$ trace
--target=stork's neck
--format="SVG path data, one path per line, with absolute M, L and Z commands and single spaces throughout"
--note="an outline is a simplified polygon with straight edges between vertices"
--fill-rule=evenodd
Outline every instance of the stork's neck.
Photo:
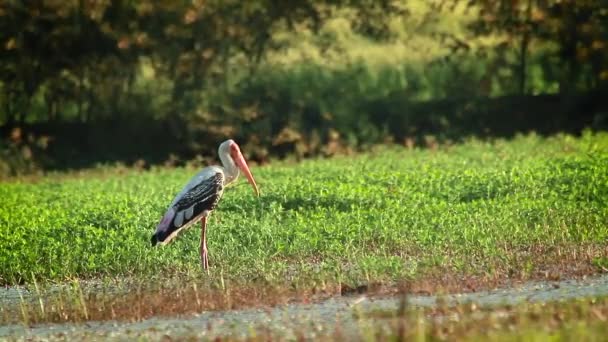
M 229 153 L 220 153 L 219 156 L 220 159 L 224 168 L 224 173 L 225 179 L 224 183 L 227 185 L 237 179 L 239 175 L 239 170 Z

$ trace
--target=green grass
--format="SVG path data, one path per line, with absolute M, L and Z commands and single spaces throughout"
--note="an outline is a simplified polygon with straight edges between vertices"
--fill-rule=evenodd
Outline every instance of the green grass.
M 449 272 L 468 275 L 506 276 L 515 274 L 525 277 L 546 267 L 577 263 L 599 268 L 604 263 L 601 257 L 608 240 L 608 134 L 586 134 L 581 138 L 558 136 L 546 139 L 533 135 L 490 143 L 473 140 L 461 145 L 441 147 L 437 150 L 408 150 L 401 147 L 381 148 L 372 153 L 292 164 L 287 162 L 252 168 L 263 195 L 257 200 L 243 180 L 226 191 L 218 208 L 210 218 L 208 238 L 212 278 L 313 285 L 328 282 L 384 282 L 423 277 L 434 272 Z M 194 274 L 200 272 L 198 249 L 200 231 L 197 226 L 182 234 L 171 245 L 161 248 L 150 248 L 149 238 L 169 202 L 196 170 L 192 169 L 157 169 L 147 172 L 134 171 L 119 172 L 112 169 L 82 177 L 49 178 L 36 182 L 0 183 L 0 282 L 5 284 L 77 278 Z
M 420 338 L 446 340 L 464 340 L 471 341 L 486 340 L 501 341 L 524 340 L 528 341 L 547 340 L 598 340 L 605 335 L 602 333 L 608 311 L 608 298 L 584 298 L 565 301 L 557 301 L 544 303 L 524 303 L 516 305 L 481 307 L 474 304 L 464 304 L 452 307 L 442 306 L 427 309 L 403 308 L 397 311 L 378 313 L 361 313 L 357 315 L 361 321 L 372 318 L 383 318 L 384 322 L 369 330 L 370 334 L 365 337 L 377 340 L 381 325 L 389 325 L 389 333 L 387 337 L 399 337 L 409 339 Z
M 563 341 L 605 341 L 605 327 L 608 315 L 608 299 L 603 297 L 578 299 L 561 302 L 535 303 L 524 303 L 513 306 L 478 307 L 474 304 L 464 304 L 453 307 L 419 308 L 405 306 L 396 310 L 362 312 L 354 311 L 357 322 L 355 329 L 340 329 L 340 326 L 322 329 L 318 327 L 312 328 L 316 333 L 315 340 L 328 341 L 354 340 L 367 341 L 481 341 Z M 285 340 L 283 331 L 260 326 L 248 336 L 252 341 Z M 312 335 L 311 328 L 302 327 L 299 332 L 302 337 Z
M 451 306 L 440 304 L 434 307 L 425 308 L 403 305 L 396 309 L 363 309 L 355 303 L 350 312 L 355 322 L 345 324 L 343 320 L 324 322 L 319 320 L 323 313 L 306 310 L 308 317 L 302 311 L 297 314 L 288 314 L 263 324 L 234 325 L 216 336 L 218 329 L 211 323 L 197 325 L 190 323 L 184 327 L 174 326 L 162 318 L 158 318 L 159 326 L 147 324 L 147 328 L 139 327 L 128 328 L 117 326 L 116 330 L 100 329 L 94 324 L 85 328 L 77 325 L 73 331 L 66 326 L 56 326 L 47 338 L 53 339 L 90 339 L 111 338 L 153 340 L 168 336 L 182 340 L 246 341 L 289 341 L 293 340 L 338 341 L 350 340 L 359 341 L 477 341 L 481 340 L 498 341 L 606 341 L 605 329 L 608 318 L 608 297 L 581 298 L 564 301 L 525 303 L 514 305 L 497 305 L 485 307 L 470 303 Z M 18 340 L 20 335 L 8 336 L 7 341 Z M 232 316 L 230 312 L 219 314 L 218 318 L 225 314 L 227 318 Z M 294 325 L 293 317 L 298 317 L 298 321 Z M 229 334 L 231 330 L 238 333 Z

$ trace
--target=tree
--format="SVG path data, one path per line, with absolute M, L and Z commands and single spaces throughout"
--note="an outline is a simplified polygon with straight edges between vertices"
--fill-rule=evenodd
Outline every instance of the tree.
M 479 18 L 470 28 L 478 34 L 483 35 L 498 33 L 511 37 L 510 46 L 517 46 L 519 54 L 518 76 L 520 93 L 526 93 L 526 74 L 527 58 L 531 42 L 535 41 L 540 44 L 556 44 L 559 48 L 556 56 L 560 61 L 562 72 L 559 79 L 561 93 L 566 94 L 582 89 L 595 89 L 608 80 L 608 13 L 605 9 L 608 4 L 605 0 L 500 0 L 496 1 L 482 0 L 469 0 L 468 5 L 479 7 Z

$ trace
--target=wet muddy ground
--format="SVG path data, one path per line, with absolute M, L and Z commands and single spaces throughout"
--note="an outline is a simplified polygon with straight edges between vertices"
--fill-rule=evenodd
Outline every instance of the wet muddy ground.
M 432 296 L 410 295 L 406 297 L 367 297 L 363 294 L 344 297 L 335 297 L 319 303 L 309 304 L 292 304 L 263 309 L 257 309 L 205 312 L 194 315 L 175 317 L 157 317 L 137 322 L 117 322 L 113 321 L 60 324 L 41 324 L 28 327 L 21 325 L 0 326 L 0 340 L 79 340 L 97 338 L 120 340 L 131 340 L 137 337 L 160 339 L 167 335 L 176 338 L 183 336 L 202 338 L 212 338 L 218 336 L 237 338 L 250 337 L 256 327 L 262 326 L 288 339 L 304 333 L 306 338 L 313 338 L 320 334 L 325 335 L 339 327 L 343 335 L 353 332 L 360 334 L 360 330 L 378 323 L 379 318 L 369 315 L 362 319 L 356 314 L 379 310 L 397 310 L 405 298 L 407 305 L 418 307 L 432 307 L 441 303 L 452 305 L 473 302 L 480 306 L 489 306 L 527 302 L 537 302 L 556 301 L 577 298 L 604 296 L 608 295 L 608 274 L 583 279 L 546 282 L 530 282 L 516 287 L 502 288 L 481 292 Z M 0 293 L 0 298 L 4 304 L 20 298 L 17 289 L 2 289 Z

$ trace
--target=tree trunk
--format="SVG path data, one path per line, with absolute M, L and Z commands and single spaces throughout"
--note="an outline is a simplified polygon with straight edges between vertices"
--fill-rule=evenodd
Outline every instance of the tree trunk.
M 563 16 L 562 18 L 563 24 L 563 28 L 560 35 L 561 55 L 561 59 L 564 67 L 562 73 L 560 83 L 560 94 L 568 96 L 574 92 L 575 84 L 578 77 L 578 61 L 576 61 L 578 36 L 577 22 L 575 16 L 573 4 L 561 3 Z
M 13 127 L 15 123 L 15 118 L 14 105 L 15 104 L 11 105 L 13 101 L 12 97 L 11 92 L 5 85 L 4 90 L 5 88 L 5 100 L 6 98 L 5 105 L 6 121 L 5 123 L 6 127 L 11 128 Z
M 77 69 L 78 75 L 77 98 L 77 115 L 78 119 L 80 122 L 84 122 L 83 103 L 83 92 L 84 74 L 83 67 L 78 67 Z
M 532 0 L 528 0 L 527 5 L 526 11 L 526 15 L 524 21 L 523 30 L 520 48 L 519 79 L 519 92 L 521 96 L 526 94 L 527 63 L 527 57 L 530 38 L 531 32 L 530 33 L 531 27 L 531 16 Z

